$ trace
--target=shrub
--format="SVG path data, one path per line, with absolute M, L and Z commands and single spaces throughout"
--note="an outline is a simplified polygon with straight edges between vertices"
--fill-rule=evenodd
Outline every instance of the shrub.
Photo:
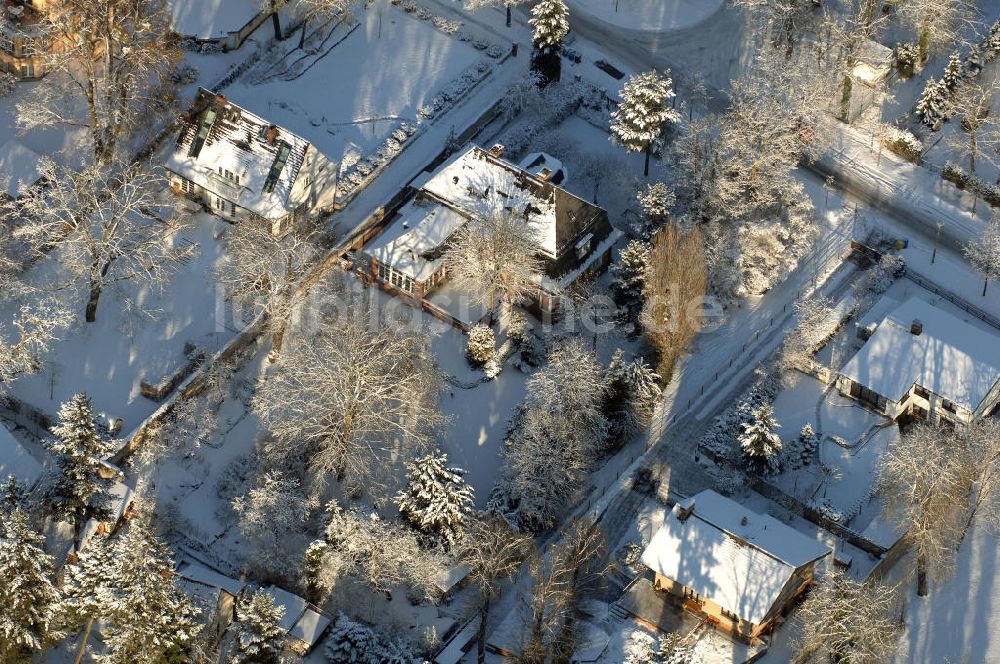
M 471 364 L 482 368 L 490 378 L 495 377 L 499 371 L 495 336 L 493 330 L 488 326 L 480 324 L 470 329 L 468 337 L 467 356 Z
M 894 50 L 894 67 L 902 78 L 909 78 L 915 72 L 918 56 L 917 46 L 913 44 L 906 43 L 902 44 L 897 44 Z

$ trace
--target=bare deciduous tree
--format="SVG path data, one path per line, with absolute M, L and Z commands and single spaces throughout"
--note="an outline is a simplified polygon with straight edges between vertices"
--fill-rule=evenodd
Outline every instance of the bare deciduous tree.
M 301 533 L 312 509 L 317 506 L 314 500 L 307 499 L 301 492 L 297 481 L 272 470 L 260 477 L 256 486 L 245 495 L 237 496 L 232 503 L 233 510 L 240 516 L 239 528 L 242 535 L 249 544 L 253 560 L 260 570 L 269 573 L 283 567 L 286 560 L 289 538 Z
M 279 237 L 271 232 L 270 224 L 263 221 L 246 220 L 236 225 L 229 233 L 226 258 L 219 271 L 218 281 L 226 285 L 232 298 L 251 305 L 267 314 L 272 334 L 272 361 L 280 354 L 288 317 L 295 302 L 296 288 L 319 250 L 312 234 L 297 228 Z
M 700 329 L 700 317 L 707 280 L 702 236 L 697 226 L 684 233 L 676 224 L 667 224 L 653 237 L 648 272 L 645 279 L 645 302 L 641 317 L 644 333 L 657 352 L 657 372 L 665 382 L 669 381 L 674 364 Z
M 907 0 L 899 4 L 898 13 L 901 22 L 916 34 L 920 63 L 926 61 L 929 56 L 939 54 L 951 49 L 978 20 L 981 16 L 974 0 Z
M 966 244 L 963 250 L 966 257 L 972 265 L 984 278 L 984 283 L 982 295 L 986 295 L 989 279 L 1000 279 L 1000 212 L 994 211 L 990 222 L 983 230 L 979 238 Z
M 498 209 L 489 215 L 472 217 L 456 234 L 446 249 L 445 260 L 450 278 L 458 288 L 471 294 L 476 304 L 487 306 L 492 320 L 497 297 L 507 302 L 512 302 L 534 291 L 536 277 L 541 268 L 536 256 L 538 244 L 529 219 Z
M 131 137 L 148 115 L 161 113 L 173 104 L 173 94 L 170 73 L 180 58 L 180 51 L 170 29 L 171 15 L 163 0 L 66 0 L 47 14 L 40 26 L 41 40 L 53 45 L 39 56 L 48 74 L 17 103 L 17 124 L 23 130 L 57 126 L 86 127 L 92 139 L 95 161 L 108 164 L 121 155 L 121 142 Z
M 319 21 L 325 24 L 337 19 L 344 21 L 352 21 L 356 13 L 365 6 L 363 0 L 298 0 L 291 6 L 296 16 L 301 22 L 300 40 L 298 45 L 300 49 L 304 47 L 307 36 L 308 26 L 315 21 Z
M 253 406 L 275 439 L 267 445 L 266 453 L 278 459 L 304 458 L 319 490 L 324 486 L 323 473 L 332 473 L 338 482 L 350 482 L 352 488 L 374 488 L 396 480 L 393 470 L 415 457 L 429 452 L 441 426 L 446 422 L 437 405 L 442 388 L 441 378 L 419 332 L 392 323 L 363 303 L 342 303 L 320 321 L 319 329 L 298 339 L 282 356 L 253 398 Z
M 957 549 L 965 539 L 975 519 L 980 516 L 986 518 L 988 524 L 995 528 L 1000 524 L 1000 425 L 993 417 L 977 422 L 971 427 L 961 432 L 957 439 L 962 444 L 959 457 L 960 467 L 960 480 L 968 498 L 961 503 L 967 506 L 967 513 L 963 522 L 961 532 L 955 545 Z
M 975 81 L 965 81 L 956 88 L 947 106 L 947 114 L 958 118 L 962 132 L 953 132 L 949 137 L 949 142 L 952 147 L 969 159 L 969 168 L 971 173 L 976 174 L 977 157 L 994 166 L 998 165 L 997 161 L 1000 156 L 1000 119 L 992 110 L 994 97 L 996 93 L 993 85 L 979 83 Z
M 944 429 L 928 425 L 919 425 L 914 427 L 884 453 L 880 461 L 879 488 L 884 497 L 886 514 L 906 531 L 916 555 L 917 592 L 920 597 L 929 593 L 928 578 L 932 567 L 939 576 L 953 561 L 956 542 L 960 534 L 964 500 L 969 497 L 962 480 L 961 465 L 956 455 L 943 453 L 952 446 L 952 435 Z
M 504 6 L 506 15 L 506 26 L 510 27 L 512 23 L 512 7 L 529 4 L 532 0 L 465 0 L 464 5 L 466 9 L 473 12 L 488 7 L 497 7 Z
M 479 592 L 479 626 L 477 632 L 478 664 L 483 664 L 485 660 L 485 636 L 492 602 L 498 594 L 503 581 L 515 575 L 532 549 L 531 536 L 514 531 L 499 516 L 487 514 L 480 519 L 470 523 L 458 550 L 458 559 L 470 567 L 469 579 Z
M 48 186 L 34 189 L 12 204 L 25 221 L 15 233 L 40 252 L 56 245 L 59 259 L 71 276 L 84 282 L 89 292 L 85 317 L 87 322 L 94 322 L 100 297 L 109 285 L 127 281 L 163 281 L 174 263 L 188 254 L 190 250 L 173 249 L 169 239 L 175 228 L 169 221 L 157 218 L 151 210 L 157 205 L 155 194 L 164 187 L 164 180 L 143 163 L 92 164 L 77 171 L 57 166 L 50 160 L 46 159 L 39 165 Z
M 898 587 L 880 584 L 876 581 L 859 582 L 836 572 L 821 581 L 811 592 L 797 612 L 797 618 L 802 625 L 802 632 L 797 643 L 798 652 L 793 664 L 834 661 L 846 664 L 880 664 L 890 659 L 897 646 L 896 637 L 900 626 L 895 614 L 898 607 Z

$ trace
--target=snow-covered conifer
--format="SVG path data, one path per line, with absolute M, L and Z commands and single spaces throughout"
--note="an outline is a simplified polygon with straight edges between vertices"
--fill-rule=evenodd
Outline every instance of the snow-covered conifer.
M 617 110 L 611 112 L 611 140 L 631 152 L 640 152 L 645 154 L 644 174 L 648 176 L 650 154 L 668 124 L 680 121 L 680 115 L 676 109 L 671 107 L 671 101 L 675 95 L 669 75 L 660 75 L 656 70 L 632 75 L 621 90 L 621 102 Z
M 329 549 L 329 545 L 321 538 L 312 542 L 307 548 L 303 556 L 302 565 L 302 581 L 310 601 L 317 602 L 323 587 L 322 575 L 324 563 L 324 558 Z
M 962 65 L 960 57 L 957 51 L 952 53 L 946 66 L 941 80 L 947 90 L 954 90 L 960 81 L 961 75 Z
M 3 528 L 0 540 L 0 662 L 11 663 L 31 660 L 24 654 L 40 651 L 54 635 L 60 599 L 59 594 L 53 583 L 53 560 L 43 551 L 44 538 L 32 529 L 25 514 L 16 508 L 10 515 L 3 519 Z
M 10 473 L 0 489 L 0 513 L 5 515 L 10 513 L 19 506 L 24 498 L 26 490 L 24 484 L 18 480 L 16 476 Z
M 76 562 L 68 565 L 64 568 L 63 592 L 64 596 L 64 616 L 68 624 L 74 626 L 84 625 L 84 634 L 78 647 L 80 652 L 85 651 L 94 622 L 104 617 L 111 617 L 114 607 L 111 592 L 117 562 L 111 542 L 104 535 L 96 535 L 89 540 L 86 548 L 78 554 Z
M 275 605 L 273 597 L 262 589 L 258 589 L 249 598 L 240 605 L 237 614 L 239 623 L 227 664 L 281 664 L 285 638 L 284 630 L 278 625 L 285 613 L 285 607 Z
M 533 43 L 538 50 L 548 52 L 558 52 L 561 48 L 562 42 L 569 30 L 568 15 L 568 8 L 563 0 L 540 0 L 532 9 L 532 18 L 528 21 L 533 27 Z
M 648 426 L 661 393 L 658 382 L 660 377 L 640 357 L 628 362 L 624 361 L 623 350 L 617 349 L 606 372 L 607 390 L 605 412 L 611 422 L 611 439 L 625 443 L 630 438 L 644 430 Z
M 763 403 L 752 412 L 753 420 L 743 425 L 739 438 L 744 455 L 752 465 L 765 472 L 777 470 L 780 465 L 780 454 L 782 450 L 782 443 L 779 436 L 774 431 L 781 426 L 773 417 L 773 409 L 770 403 Z
M 947 98 L 947 87 L 943 81 L 929 79 L 926 84 L 916 106 L 916 113 L 923 124 L 932 127 L 943 117 Z
M 644 189 L 637 192 L 636 197 L 650 223 L 648 228 L 644 229 L 643 238 L 648 240 L 669 215 L 676 201 L 676 194 L 670 186 L 663 182 L 656 182 L 647 185 Z
M 107 607 L 107 623 L 102 630 L 102 637 L 109 654 L 103 658 L 104 664 L 134 664 L 138 662 L 155 662 L 159 664 L 182 664 L 192 661 L 193 641 L 200 629 L 196 620 L 197 612 L 187 595 L 176 585 L 172 554 L 158 538 L 144 518 L 133 520 L 123 536 L 115 542 L 115 562 Z
M 345 614 L 340 613 L 327 638 L 326 658 L 330 664 L 415 664 L 419 660 L 412 656 L 402 644 L 393 642 L 385 642 L 375 630 L 365 624 L 351 620 Z
M 619 259 L 612 267 L 612 287 L 615 298 L 618 303 L 629 308 L 631 313 L 637 314 L 641 308 L 645 279 L 649 266 L 650 249 L 648 244 L 638 240 L 632 240 L 620 251 Z
M 79 393 L 61 406 L 58 415 L 60 423 L 51 430 L 56 437 L 49 446 L 56 457 L 57 476 L 50 493 L 53 512 L 61 519 L 71 523 L 74 528 L 74 542 L 78 548 L 80 532 L 86 520 L 92 516 L 100 516 L 106 508 L 108 482 L 100 477 L 101 459 L 110 449 L 109 443 L 103 440 L 97 429 L 91 402 L 85 394 Z
M 433 537 L 446 548 L 451 548 L 462 531 L 464 522 L 472 510 L 474 499 L 473 489 L 463 480 L 464 470 L 447 466 L 447 454 L 430 454 L 420 458 L 410 465 L 407 475 L 407 487 L 397 495 L 396 500 L 401 515 L 418 530 Z

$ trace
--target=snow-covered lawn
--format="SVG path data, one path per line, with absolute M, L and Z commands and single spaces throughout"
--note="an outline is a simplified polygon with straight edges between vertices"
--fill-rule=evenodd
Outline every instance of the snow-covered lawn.
M 74 289 L 63 292 L 71 311 L 78 318 L 69 329 L 63 331 L 48 355 L 40 372 L 20 377 L 10 387 L 12 394 L 51 415 L 76 392 L 85 392 L 93 399 L 95 410 L 123 420 L 123 433 L 127 434 L 159 406 L 140 394 L 140 381 L 156 384 L 185 364 L 184 344 L 190 342 L 210 353 L 219 349 L 234 333 L 227 308 L 216 293 L 214 270 L 224 251 L 225 241 L 214 237 L 218 230 L 225 228 L 224 222 L 210 215 L 199 213 L 193 215 L 174 232 L 169 240 L 176 248 L 194 244 L 194 253 L 187 261 L 179 263 L 162 290 L 152 284 L 124 282 L 102 294 L 95 323 L 82 322 L 86 295 Z M 53 256 L 48 256 L 28 271 L 28 281 L 37 285 L 64 279 L 66 275 L 52 275 L 57 264 Z
M 694 26 L 709 17 L 723 5 L 724 0 L 569 0 L 571 15 L 574 9 L 586 12 L 603 21 L 619 27 L 654 32 L 677 30 Z
M 403 121 L 416 123 L 418 110 L 468 67 L 485 57 L 471 46 L 390 4 L 387 0 L 378 0 L 366 10 L 358 13 L 361 23 L 355 29 L 341 23 L 316 54 L 309 54 L 301 65 L 286 71 L 289 65 L 308 54 L 297 49 L 298 34 L 278 47 L 277 54 L 288 52 L 287 57 L 276 63 L 269 56 L 226 90 L 226 95 L 236 103 L 306 138 L 335 163 L 350 162 L 370 153 Z
M 257 3 L 246 0 L 169 0 L 173 18 L 173 28 L 179 35 L 204 39 L 223 36 L 228 32 L 239 30 L 262 10 Z

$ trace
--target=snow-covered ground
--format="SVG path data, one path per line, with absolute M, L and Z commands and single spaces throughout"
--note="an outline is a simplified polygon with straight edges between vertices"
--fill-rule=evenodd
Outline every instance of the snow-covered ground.
M 181 36 L 205 39 L 223 36 L 227 33 L 238 31 L 262 10 L 259 4 L 251 0 L 170 0 L 170 7 L 173 18 L 173 29 Z
M 468 44 L 384 0 L 377 0 L 368 10 L 357 14 L 361 25 L 338 23 L 329 38 L 316 43 L 322 34 L 308 43 L 316 50 L 297 50 L 298 34 L 289 39 L 226 91 L 227 96 L 238 104 L 309 140 L 334 163 L 351 163 L 372 152 L 401 122 L 418 123 L 418 109 L 428 104 L 439 91 L 475 62 L 487 57 Z
M 220 219 L 198 212 L 182 223 L 168 240 L 175 248 L 192 247 L 193 256 L 177 264 L 164 287 L 142 282 L 122 282 L 103 293 L 94 324 L 82 322 L 86 295 L 75 287 L 59 292 L 78 321 L 62 332 L 46 358 L 41 372 L 21 377 L 9 386 L 12 395 L 53 416 L 61 404 L 78 392 L 85 392 L 93 399 L 95 410 L 123 420 L 123 433 L 128 433 L 157 408 L 158 404 L 140 395 L 140 381 L 155 385 L 185 364 L 184 345 L 189 342 L 212 353 L 235 334 L 230 312 L 216 286 L 214 270 L 224 254 L 225 242 L 215 236 L 227 227 Z M 55 273 L 55 255 L 50 255 L 34 266 L 27 275 L 36 284 L 60 285 L 61 280 Z
M 652 32 L 666 32 L 694 26 L 710 16 L 724 4 L 724 0 L 569 0 L 571 15 L 574 10 L 587 13 L 598 19 L 614 26 Z

